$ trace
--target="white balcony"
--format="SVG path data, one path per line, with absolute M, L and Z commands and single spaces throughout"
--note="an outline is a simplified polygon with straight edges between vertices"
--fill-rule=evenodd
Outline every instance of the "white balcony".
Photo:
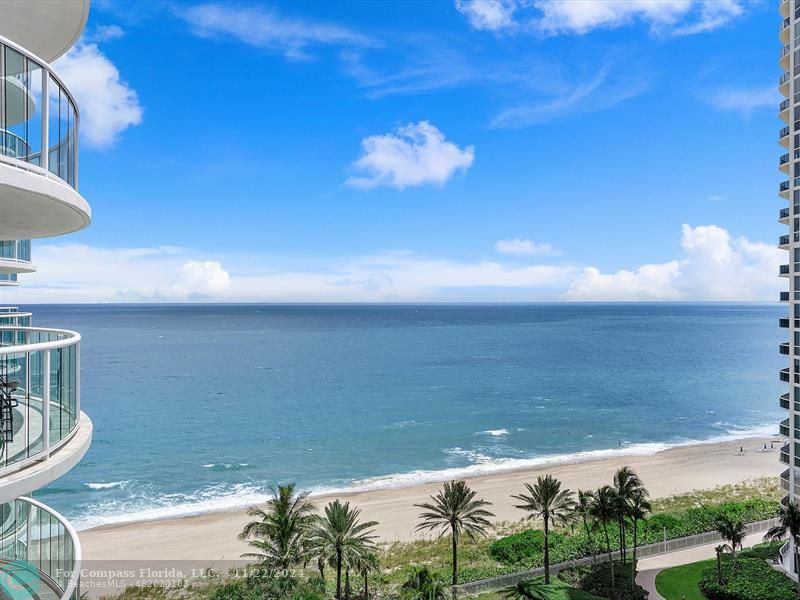
M 68 89 L 47 63 L 10 40 L 0 37 L 0 94 L 4 99 L 4 111 L 0 112 L 0 210 L 4 216 L 0 223 L 0 239 L 8 240 L 47 237 L 68 233 L 84 228 L 91 221 L 91 211 L 87 201 L 78 193 L 78 140 L 79 114 L 76 103 Z
M 80 335 L 71 331 L 24 327 L 0 327 L 0 502 L 6 502 L 37 489 L 60 477 L 76 465 L 86 452 L 91 442 L 92 424 L 88 417 L 80 411 Z
M 30 273 L 36 270 L 35 266 L 31 263 L 31 244 L 30 240 L 10 240 L 8 241 L 0 241 L 0 273 Z
M 0 36 L 13 40 L 49 62 L 53 62 L 75 44 L 86 26 L 89 10 L 89 0 L 0 0 L 0 8 L 5 9 L 0 20 Z
M 0 505 L 0 594 L 3 598 L 41 600 L 79 600 L 80 594 L 81 546 L 76 532 L 65 518 L 46 505 L 31 498 L 22 497 Z

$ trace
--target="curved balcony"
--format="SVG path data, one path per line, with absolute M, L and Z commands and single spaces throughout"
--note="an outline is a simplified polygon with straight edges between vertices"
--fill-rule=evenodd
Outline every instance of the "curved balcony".
M 91 211 L 87 202 L 78 192 L 78 139 L 79 113 L 71 93 L 48 64 L 6 38 L 0 37 L 0 94 L 4 108 L 0 113 L 0 209 L 4 217 L 0 222 L 0 239 L 37 238 L 64 234 L 81 229 L 90 223 Z
M 779 194 L 782 198 L 786 199 L 790 199 L 791 191 L 791 180 L 787 180 L 779 183 Z
M 784 71 L 789 70 L 790 66 L 791 49 L 789 44 L 785 44 L 782 48 L 779 55 L 779 65 Z
M 31 240 L 10 240 L 8 241 L 0 241 L 0 273 L 30 273 L 36 270 L 35 266 L 31 262 Z
M 784 208 L 779 211 L 779 222 L 783 223 L 788 225 L 789 223 L 790 216 L 790 212 L 789 208 Z
M 787 292 L 780 292 L 779 299 L 780 302 L 788 302 L 790 299 L 790 292 L 786 291 Z
M 786 98 L 780 103 L 779 108 L 779 113 L 778 115 L 781 120 L 788 124 L 790 120 L 790 112 L 791 102 L 789 98 Z
M 790 157 L 789 153 L 785 153 L 780 156 L 779 161 L 779 170 L 785 174 L 789 176 L 790 166 Z
M 785 368 L 780 370 L 779 375 L 781 381 L 784 382 L 789 382 L 790 380 L 790 375 L 789 368 Z
M 783 409 L 787 409 L 787 411 L 790 407 L 790 397 L 789 393 L 784 393 L 786 394 L 782 394 L 779 398 L 779 406 Z
M 787 71 L 780 76 L 779 81 L 779 91 L 784 97 L 788 97 L 791 92 L 790 88 L 791 84 L 791 72 Z
M 4 326 L 9 327 L 30 327 L 32 317 L 32 313 L 28 312 L 22 312 L 16 307 L 0 307 L 0 327 Z
M 782 355 L 789 355 L 790 353 L 790 343 L 786 342 L 784 343 L 779 344 L 779 353 Z
M 0 287 L 15 286 L 19 285 L 17 273 L 0 273 Z
M 790 241 L 790 236 L 788 235 L 783 235 L 779 237 L 779 241 L 778 246 L 782 249 L 787 250 L 789 249 Z
M 80 335 L 71 331 L 25 327 L 0 327 L 0 502 L 5 502 L 39 488 L 64 474 L 76 464 L 88 449 L 91 439 L 91 421 L 80 411 L 79 356 Z
M 85 28 L 89 11 L 90 0 L 37 0 L 33 2 L 11 2 L 11 10 L 5 10 L 0 25 L 0 35 L 11 39 L 50 62 L 67 52 L 77 41 Z
M 789 149 L 790 143 L 790 128 L 787 126 L 782 128 L 779 132 L 779 143 L 787 149 Z
M 788 17 L 790 12 L 790 0 L 780 0 L 779 5 L 779 12 L 782 17 Z
M 82 559 L 80 542 L 76 532 L 65 518 L 48 506 L 31 498 L 22 497 L 0 505 L 0 582 L 0 596 L 19 599 L 26 598 L 38 600 L 78 600 L 80 596 L 80 568 Z
M 787 418 L 780 423 L 779 428 L 780 435 L 787 437 L 790 437 L 789 419 Z
M 790 265 L 786 264 L 779 266 L 779 276 L 784 277 L 789 277 L 790 275 Z
M 779 37 L 780 41 L 784 44 L 788 44 L 790 40 L 790 25 L 791 21 L 789 17 L 787 17 L 780 23 L 779 30 Z
M 790 320 L 789 318 L 781 317 L 783 318 L 779 318 L 779 327 L 782 328 L 789 328 L 790 326 Z

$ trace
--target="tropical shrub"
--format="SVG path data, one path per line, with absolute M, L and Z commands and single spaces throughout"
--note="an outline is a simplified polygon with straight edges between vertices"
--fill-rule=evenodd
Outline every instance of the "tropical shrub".
M 743 550 L 737 553 L 737 557 L 746 558 L 755 558 L 768 561 L 772 561 L 778 557 L 780 548 L 786 543 L 782 540 L 778 540 L 757 545 Z
M 561 571 L 558 576 L 570 585 L 588 593 L 605 598 L 614 598 L 618 600 L 647 600 L 648 594 L 641 586 L 635 584 L 631 590 L 632 569 L 630 563 L 624 569 L 618 564 L 615 569 L 615 578 L 614 595 L 612 595 L 611 582 L 611 572 L 609 563 L 600 563 L 593 566 L 574 568 Z
M 706 569 L 703 573 L 699 586 L 701 590 L 709 600 L 793 600 L 797 598 L 796 585 L 787 577 L 760 558 L 744 558 L 738 557 L 735 562 L 729 559 L 722 562 L 722 575 L 723 585 L 719 585 L 716 567 Z
M 661 542 L 666 534 L 668 540 L 716 530 L 716 521 L 721 516 L 746 522 L 752 522 L 775 517 L 779 508 L 779 502 L 757 498 L 692 508 L 680 512 L 655 514 L 646 522 L 639 522 L 637 536 L 639 545 Z M 543 532 L 536 530 L 527 530 L 498 539 L 491 544 L 489 550 L 490 555 L 501 563 L 527 569 L 543 565 Z M 577 529 L 574 535 L 551 534 L 551 560 L 553 564 L 590 555 L 591 547 L 585 532 Z M 619 529 L 617 523 L 609 523 L 608 528 L 612 550 L 619 549 Z M 600 550 L 606 550 L 602 533 L 596 531 L 592 536 L 596 547 Z M 626 538 L 628 547 L 632 546 L 633 537 L 632 526 L 628 524 Z

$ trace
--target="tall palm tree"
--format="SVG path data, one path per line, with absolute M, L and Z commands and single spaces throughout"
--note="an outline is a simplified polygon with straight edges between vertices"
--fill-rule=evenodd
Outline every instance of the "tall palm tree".
M 273 488 L 272 497 L 263 508 L 252 507 L 246 512 L 253 520 L 247 523 L 238 537 L 257 551 L 242 554 L 242 558 L 256 560 L 260 566 L 270 570 L 279 570 L 285 574 L 293 565 L 304 562 L 308 555 L 308 539 L 310 530 L 315 518 L 313 514 L 314 505 L 307 501 L 308 492 L 297 492 L 294 482 Z
M 430 572 L 427 567 L 414 568 L 410 573 L 408 579 L 401 585 L 401 598 L 404 600 L 446 600 L 447 596 L 447 585 L 445 581 L 439 574 Z
M 745 526 L 741 520 L 736 521 L 725 515 L 720 515 L 717 519 L 715 525 L 717 531 L 723 539 L 729 544 L 731 551 L 731 555 L 734 562 L 736 558 L 736 549 L 741 548 L 743 540 L 746 534 Z
M 336 500 L 325 506 L 324 515 L 317 521 L 316 526 L 312 534 L 311 542 L 315 552 L 319 555 L 332 557 L 335 561 L 336 569 L 336 600 L 342 600 L 342 568 L 355 561 L 357 557 L 370 551 L 374 544 L 373 528 L 378 522 L 372 521 L 361 523 L 359 519 L 361 511 L 357 508 L 351 508 L 349 502 L 342 502 Z
M 544 562 L 545 584 L 550 584 L 549 539 L 549 529 L 550 523 L 565 522 L 573 511 L 574 503 L 570 489 L 561 489 L 561 482 L 549 475 L 539 476 L 534 485 L 526 483 L 527 494 L 511 495 L 522 503 L 514 507 L 527 511 L 529 519 L 536 518 L 542 518 L 544 526 Z
M 594 563 L 596 564 L 596 555 L 594 541 L 592 535 L 592 530 L 594 522 L 594 518 L 592 515 L 592 507 L 594 500 L 594 492 L 590 490 L 578 490 L 577 495 L 577 501 L 574 507 L 574 513 L 576 517 L 581 520 L 591 551 Z
M 617 517 L 619 525 L 621 558 L 624 565 L 626 559 L 626 520 L 629 516 L 629 508 L 635 496 L 643 496 L 645 497 L 649 495 L 641 480 L 632 468 L 627 465 L 617 470 L 614 476 L 614 487 L 617 497 L 617 505 L 618 513 Z
M 476 492 L 469 487 L 464 481 L 451 481 L 444 484 L 443 488 L 434 496 L 430 496 L 433 502 L 414 505 L 425 510 L 419 516 L 422 522 L 415 528 L 419 531 L 440 529 L 440 536 L 445 535 L 449 530 L 452 541 L 452 585 L 457 585 L 457 550 L 461 534 L 465 534 L 474 541 L 477 535 L 487 536 L 486 528 L 490 526 L 489 518 L 495 515 L 484 508 L 492 503 L 476 498 Z
M 369 585 L 368 578 L 370 573 L 378 570 L 379 566 L 379 560 L 377 555 L 373 552 L 369 552 L 361 555 L 355 560 L 355 568 L 363 578 L 363 600 L 369 600 Z
M 632 522 L 633 534 L 633 548 L 632 561 L 633 575 L 631 579 L 631 588 L 633 591 L 635 584 L 635 580 L 637 568 L 637 557 L 636 555 L 638 543 L 638 525 L 639 521 L 645 521 L 652 510 L 651 504 L 642 492 L 633 496 L 628 506 L 628 514 Z
M 596 491 L 591 513 L 596 520 L 601 524 L 603 528 L 611 572 L 611 589 L 613 594 L 615 585 L 614 564 L 608 530 L 608 524 L 617 519 L 617 510 L 616 491 L 610 486 L 603 486 Z
M 715 547 L 716 560 L 717 576 L 717 581 L 719 585 L 723 585 L 722 578 L 721 560 L 722 554 L 726 551 L 730 549 L 730 546 L 726 544 L 722 544 Z
M 519 582 L 500 591 L 500 593 L 505 600 L 551 600 L 555 595 L 555 591 L 553 587 L 539 579 Z
M 794 548 L 794 554 L 795 572 L 800 574 L 800 505 L 790 500 L 786 506 L 782 505 L 779 513 L 780 523 L 769 530 L 764 537 L 765 540 L 774 540 L 783 539 L 787 537 L 791 538 Z M 798 596 L 800 599 L 800 581 L 798 581 Z

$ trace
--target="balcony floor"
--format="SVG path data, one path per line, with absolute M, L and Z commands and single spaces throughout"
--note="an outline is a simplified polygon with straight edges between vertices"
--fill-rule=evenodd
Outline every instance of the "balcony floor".
M 54 588 L 52 583 L 33 565 L 24 561 L 1 561 L 0 566 L 0 600 L 58 600 L 62 594 Z

